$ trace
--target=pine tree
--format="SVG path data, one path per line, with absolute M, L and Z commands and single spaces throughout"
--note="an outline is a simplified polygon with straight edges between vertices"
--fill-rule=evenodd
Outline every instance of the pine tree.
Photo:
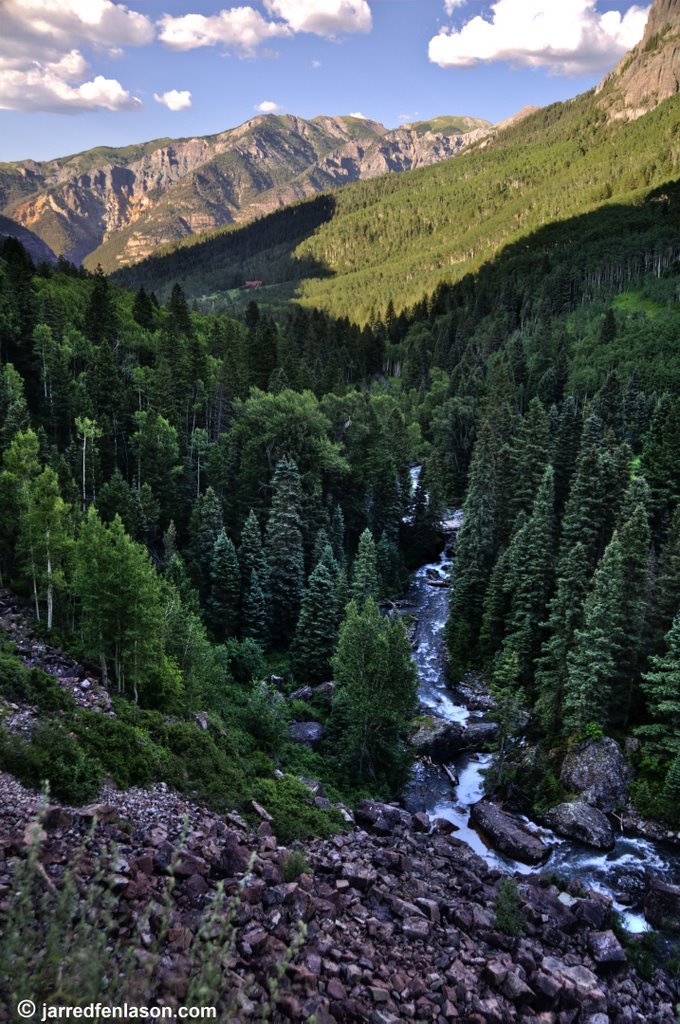
M 214 637 L 220 642 L 237 633 L 238 625 L 241 583 L 240 570 L 236 550 L 225 529 L 222 527 L 214 543 L 210 568 L 210 592 L 207 603 L 207 618 Z
M 404 777 L 405 759 L 401 739 L 408 721 L 415 709 L 417 680 L 408 639 L 402 621 L 382 618 L 375 600 L 368 596 L 361 608 L 352 600 L 347 607 L 333 664 L 337 693 L 333 706 L 331 725 L 336 735 L 341 738 L 339 753 L 347 773 L 353 781 L 361 783 L 370 779 L 381 782 L 396 792 Z
M 190 542 L 190 551 L 192 574 L 201 594 L 205 595 L 209 592 L 211 567 L 215 543 L 224 525 L 222 507 L 220 501 L 212 488 L 208 487 L 205 493 L 196 500 L 193 507 L 189 526 Z
M 547 466 L 529 518 L 524 526 L 514 536 L 509 549 L 508 570 L 505 585 L 510 597 L 510 608 L 507 620 L 507 633 L 501 652 L 501 659 L 506 660 L 511 651 L 518 656 L 518 675 L 524 684 L 530 682 L 533 672 L 533 664 L 539 649 L 541 637 L 539 627 L 545 618 L 548 600 L 552 587 L 554 536 L 554 476 L 552 466 Z
M 651 489 L 654 520 L 656 530 L 666 527 L 674 509 L 680 498 L 680 399 L 674 395 L 664 394 L 657 404 L 644 442 L 641 460 L 641 469 Z
M 576 630 L 572 649 L 567 658 L 568 670 L 564 688 L 563 725 L 565 733 L 580 733 L 591 721 L 606 729 L 620 657 L 625 641 L 626 623 L 621 611 L 624 582 L 624 564 L 620 541 L 616 533 L 607 548 L 593 578 L 592 588 L 585 601 L 583 627 Z
M 277 465 L 273 480 L 273 496 L 270 514 L 267 522 L 265 546 L 270 568 L 271 614 L 270 618 L 272 638 L 275 643 L 287 643 L 292 639 L 298 619 L 304 588 L 304 560 L 301 527 L 301 493 L 299 472 L 295 462 L 284 457 Z
M 377 567 L 377 552 L 375 542 L 370 531 L 366 528 L 359 539 L 359 545 L 353 568 L 351 594 L 352 599 L 361 607 L 362 602 L 370 597 L 377 601 L 380 596 L 380 584 Z
M 297 679 L 309 683 L 319 683 L 331 677 L 331 660 L 338 640 L 339 619 L 337 603 L 337 582 L 321 560 L 316 566 L 309 578 L 293 643 L 291 649 L 293 671 Z
M 451 593 L 450 610 L 446 633 L 453 679 L 461 676 L 474 661 L 478 635 L 482 620 L 484 596 L 498 550 L 496 478 L 498 455 L 490 425 L 485 421 L 475 447 L 467 496 L 464 504 L 462 525 L 458 533 L 456 549 L 456 581 Z
M 264 650 L 268 649 L 270 636 L 268 612 L 265 593 L 260 583 L 257 571 L 253 568 L 247 585 L 242 592 L 242 619 L 241 634 L 243 638 L 249 638 L 253 640 Z
M 517 437 L 511 451 L 511 462 L 513 482 L 512 511 L 515 515 L 521 511 L 529 511 L 536 495 L 548 462 L 550 445 L 549 418 L 540 401 L 534 398 L 521 422 Z
M 560 732 L 565 681 L 568 673 L 568 656 L 572 646 L 575 632 L 583 626 L 583 606 L 590 582 L 591 568 L 582 543 L 576 543 L 562 563 L 561 574 L 557 580 L 556 592 L 549 606 L 549 614 L 545 628 L 547 635 L 537 664 L 536 681 L 537 698 L 535 711 L 543 729 L 550 737 Z
M 680 613 L 678 613 L 665 637 L 665 652 L 651 659 L 650 670 L 643 675 L 641 687 L 646 700 L 649 723 L 636 729 L 636 733 L 645 739 L 645 751 L 654 757 L 659 757 L 665 760 L 680 753 Z
M 653 616 L 653 625 L 652 646 L 657 653 L 663 648 L 663 639 L 671 626 L 675 615 L 680 607 L 680 506 L 676 506 L 666 540 L 660 554 Z

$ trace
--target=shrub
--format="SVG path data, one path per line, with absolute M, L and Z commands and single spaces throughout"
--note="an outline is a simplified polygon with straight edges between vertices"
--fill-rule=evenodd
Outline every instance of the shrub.
M 75 702 L 71 694 L 57 683 L 54 677 L 36 668 L 26 669 L 16 657 L 5 651 L 0 651 L 0 693 L 9 701 L 31 704 L 46 712 L 72 711 L 75 707 Z
M 285 857 L 282 864 L 282 873 L 285 882 L 293 882 L 301 875 L 310 872 L 310 867 L 302 850 L 292 850 Z
M 245 684 L 264 676 L 266 669 L 262 651 L 256 642 L 249 638 L 240 641 L 231 637 L 225 644 L 229 673 L 236 683 Z
M 30 742 L 5 732 L 0 732 L 0 764 L 30 787 L 40 788 L 47 782 L 51 796 L 61 801 L 78 806 L 94 799 L 102 784 L 104 774 L 100 762 L 87 755 L 74 737 L 58 724 L 41 723 L 35 728 Z
M 88 755 L 99 760 L 106 771 L 120 787 L 147 786 L 160 777 L 168 757 L 168 751 L 154 743 L 144 731 L 125 722 L 96 712 L 83 712 L 78 716 L 74 729 L 80 744 Z
M 498 930 L 509 936 L 516 937 L 522 933 L 525 922 L 521 907 L 521 902 L 516 882 L 511 878 L 506 878 L 502 883 L 495 904 L 495 924 Z
M 279 779 L 260 779 L 255 781 L 252 788 L 255 799 L 262 804 L 274 819 L 274 829 L 278 838 L 284 842 L 289 842 L 297 839 L 301 840 L 316 836 L 327 838 L 336 833 L 342 825 L 342 819 L 339 813 L 333 809 L 324 810 L 311 805 L 309 791 L 305 785 L 288 774 Z

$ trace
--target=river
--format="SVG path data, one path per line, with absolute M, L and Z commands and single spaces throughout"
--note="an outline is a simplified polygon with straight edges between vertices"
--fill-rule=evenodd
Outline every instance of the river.
M 676 884 L 680 883 L 680 857 L 649 840 L 620 835 L 612 852 L 603 853 L 558 837 L 548 829 L 527 823 L 551 848 L 550 856 L 541 869 L 565 877 L 577 877 L 585 887 L 601 891 L 611 896 L 626 928 L 632 933 L 649 930 L 640 908 L 649 874 Z M 422 708 L 448 720 L 464 724 L 484 711 L 471 710 L 449 685 L 446 676 L 444 629 L 448 613 L 448 590 L 436 585 L 437 579 L 444 581 L 454 577 L 453 554 L 447 547 L 438 561 L 421 567 L 416 573 L 408 597 L 408 609 L 418 620 L 416 644 L 413 655 L 419 674 L 419 701 Z M 488 753 L 463 754 L 454 765 L 459 783 L 454 787 L 442 768 L 418 762 L 414 766 L 412 778 L 404 793 L 404 801 L 410 811 L 423 810 L 432 818 L 444 818 L 456 825 L 456 838 L 465 842 L 490 865 L 512 872 L 527 874 L 537 869 L 513 860 L 491 849 L 469 821 L 469 807 L 484 796 L 484 775 L 491 758 Z M 459 512 L 447 526 L 455 528 L 460 518 Z

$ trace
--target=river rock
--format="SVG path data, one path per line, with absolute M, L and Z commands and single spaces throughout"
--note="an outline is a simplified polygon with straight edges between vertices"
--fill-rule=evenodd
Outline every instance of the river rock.
M 607 851 L 613 849 L 615 842 L 613 830 L 608 820 L 601 811 L 581 801 L 562 803 L 548 811 L 545 817 L 546 823 L 560 836 L 576 840 L 599 850 Z
M 627 956 L 619 941 L 611 930 L 597 932 L 591 932 L 588 939 L 589 947 L 594 960 L 601 965 L 619 964 L 627 962 Z
M 447 764 L 456 758 L 459 753 L 466 747 L 464 727 L 460 724 L 433 717 L 428 717 L 420 725 L 410 740 L 418 756 L 429 756 L 436 764 Z
M 359 824 L 367 826 L 380 833 L 387 834 L 399 828 L 405 828 L 410 829 L 412 824 L 412 816 L 407 812 L 396 806 L 364 799 L 359 802 L 355 809 L 355 818 Z
M 497 724 L 492 722 L 472 721 L 466 727 L 463 738 L 468 749 L 473 751 L 485 748 L 495 740 L 498 730 Z
M 292 722 L 289 727 L 289 735 L 294 742 L 307 746 L 314 750 L 318 749 L 324 735 L 324 728 L 322 724 L 317 722 Z
M 564 760 L 560 777 L 562 783 L 568 791 L 578 793 L 583 801 L 608 813 L 627 802 L 630 773 L 621 749 L 616 741 L 608 737 L 595 740 L 591 739 L 580 742 L 571 749 Z
M 482 800 L 472 806 L 471 811 L 472 822 L 491 840 L 494 847 L 509 856 L 524 863 L 535 864 L 541 863 L 548 856 L 549 848 L 536 836 L 529 831 L 520 819 L 503 811 L 500 807 L 490 801 Z
M 651 925 L 665 930 L 680 931 L 680 887 L 666 883 L 658 879 L 651 879 L 644 904 L 644 914 L 646 919 Z

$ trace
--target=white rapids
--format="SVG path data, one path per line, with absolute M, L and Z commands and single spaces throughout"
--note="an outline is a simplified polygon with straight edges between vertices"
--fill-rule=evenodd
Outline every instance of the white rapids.
M 680 881 L 680 860 L 650 841 L 621 835 L 613 851 L 603 854 L 557 836 L 549 830 L 526 822 L 552 850 L 543 869 L 565 877 L 576 878 L 586 887 L 608 894 L 628 931 L 635 933 L 646 931 L 649 927 L 639 909 L 649 874 L 676 883 Z M 418 694 L 421 707 L 449 721 L 465 724 L 478 714 L 456 701 L 446 679 L 444 630 L 448 612 L 448 589 L 437 585 L 437 581 L 449 581 L 453 570 L 453 558 L 445 552 L 438 561 L 422 566 L 417 572 L 409 595 L 409 608 L 418 619 L 417 638 L 413 656 L 417 666 L 420 682 Z M 454 788 L 442 770 L 418 763 L 410 784 L 409 809 L 423 809 L 432 818 L 444 818 L 456 825 L 456 838 L 465 842 L 491 866 L 526 875 L 537 870 L 493 850 L 470 822 L 469 808 L 484 796 L 484 776 L 491 759 L 490 754 L 473 753 L 461 755 L 454 767 L 458 781 Z M 460 513 L 447 514 L 446 526 L 453 530 L 460 525 Z M 418 808 L 412 805 L 416 793 L 421 804 Z M 418 474 L 412 470 L 414 489 Z

